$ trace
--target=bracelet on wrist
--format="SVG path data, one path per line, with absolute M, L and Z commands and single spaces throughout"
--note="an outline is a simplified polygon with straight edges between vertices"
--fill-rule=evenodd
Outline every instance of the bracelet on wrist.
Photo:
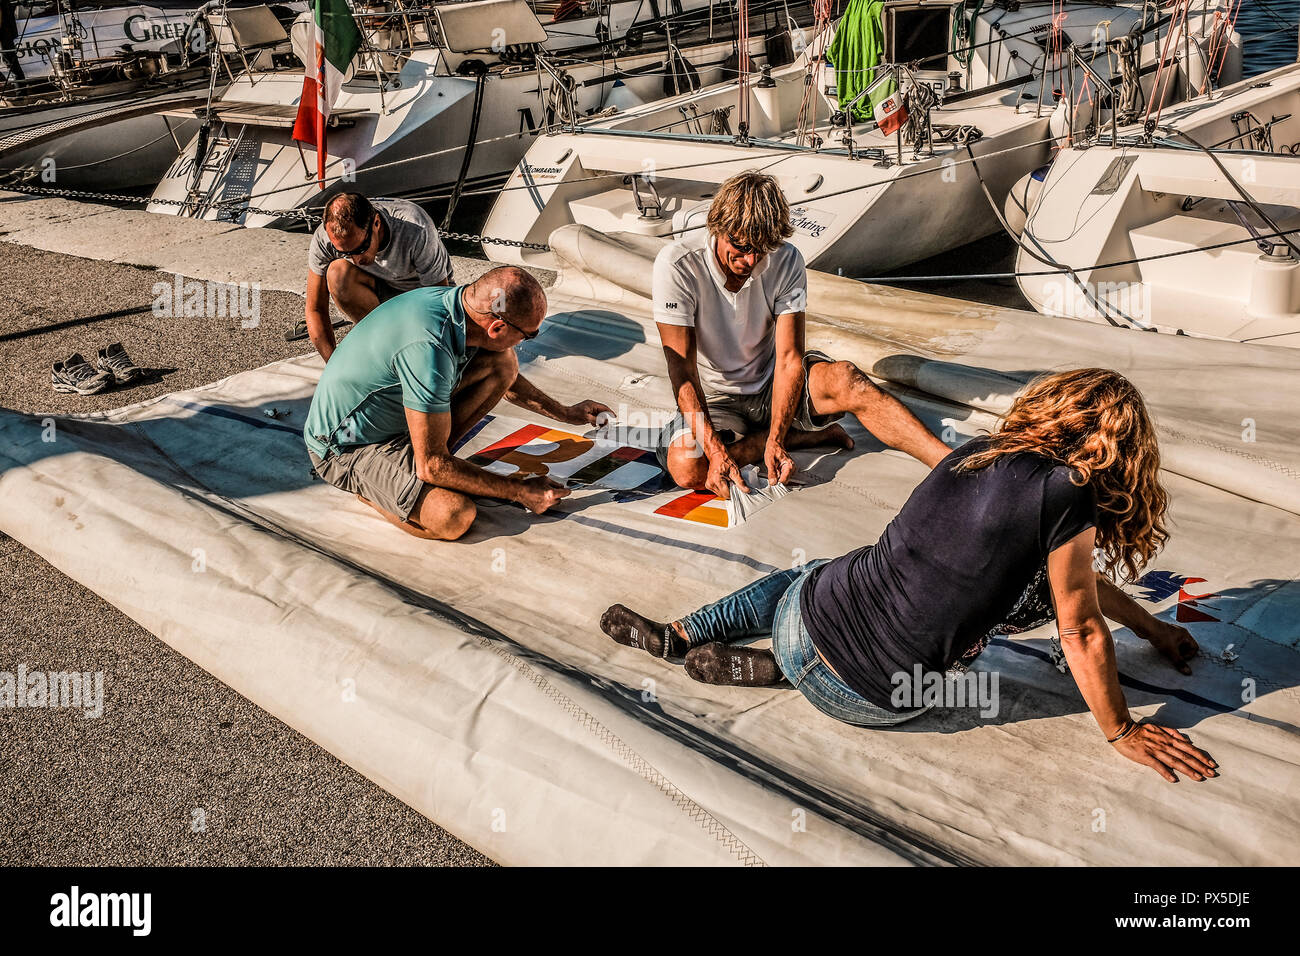
M 1128 736 L 1137 729 L 1139 725 L 1129 717 L 1119 732 L 1114 736 L 1107 739 L 1107 742 L 1112 744 L 1121 740 Z

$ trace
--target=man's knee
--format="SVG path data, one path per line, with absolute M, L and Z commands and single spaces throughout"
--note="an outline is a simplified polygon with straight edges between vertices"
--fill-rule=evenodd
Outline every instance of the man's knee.
M 458 493 L 449 492 L 434 496 L 435 502 L 429 503 L 427 492 L 409 521 L 400 525 L 406 532 L 414 536 L 431 540 L 457 540 L 467 533 L 475 520 L 477 512 L 476 505 L 467 497 Z
M 879 389 L 853 362 L 843 360 L 817 364 L 814 368 L 821 370 L 821 387 L 817 390 L 825 395 L 835 397 L 847 405 L 854 405 L 864 400 L 869 401 L 882 394 Z
M 667 459 L 668 470 L 671 478 L 681 487 L 699 490 L 704 488 L 708 475 L 709 465 L 707 457 L 698 451 L 693 442 L 688 446 L 678 441 L 669 448 Z
M 336 297 L 348 294 L 357 281 L 357 274 L 361 271 L 348 260 L 339 258 L 329 264 L 326 274 L 327 284 L 330 293 Z
M 829 363 L 829 367 L 835 381 L 848 388 L 866 388 L 874 390 L 875 386 L 865 374 L 852 361 L 840 360 Z
M 477 508 L 473 501 L 465 496 L 459 495 L 459 501 L 449 509 L 443 529 L 443 533 L 446 540 L 455 540 L 465 535 L 469 530 L 476 518 Z

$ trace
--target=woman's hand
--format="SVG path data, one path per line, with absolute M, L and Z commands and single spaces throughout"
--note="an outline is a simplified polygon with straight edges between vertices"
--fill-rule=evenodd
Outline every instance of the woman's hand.
M 1151 644 L 1183 674 L 1188 675 L 1192 673 L 1190 668 L 1186 662 L 1199 653 L 1199 645 L 1187 629 L 1167 622 L 1157 621 L 1158 627 L 1154 627 L 1147 633 L 1142 636 Z
M 1170 782 L 1178 782 L 1179 771 L 1200 782 L 1217 774 L 1217 765 L 1209 755 L 1193 746 L 1186 734 L 1152 723 L 1132 724 L 1119 682 L 1112 639 L 1099 605 L 1097 576 L 1090 563 L 1095 541 L 1095 528 L 1087 528 L 1048 555 L 1048 575 L 1052 590 L 1062 648 L 1076 683 L 1097 723 L 1117 750 L 1130 760 L 1150 767 Z M 1142 635 L 1169 655 L 1185 669 L 1185 658 L 1195 653 L 1196 643 L 1184 630 L 1162 622 L 1162 627 L 1150 629 Z M 1124 727 L 1128 731 L 1117 739 L 1112 739 Z
M 1168 781 L 1176 783 L 1179 779 L 1175 771 L 1183 773 L 1198 781 L 1217 776 L 1217 764 L 1208 753 L 1195 747 L 1186 735 L 1177 730 L 1152 723 L 1141 723 L 1128 735 L 1112 744 L 1122 755 L 1135 762 L 1152 768 Z

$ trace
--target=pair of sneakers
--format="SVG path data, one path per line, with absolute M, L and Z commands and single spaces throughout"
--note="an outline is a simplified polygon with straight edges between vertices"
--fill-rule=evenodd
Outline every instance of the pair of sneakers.
M 54 363 L 51 376 L 53 389 L 58 392 L 91 395 L 101 393 L 116 385 L 125 386 L 140 380 L 146 375 L 145 370 L 135 365 L 119 341 L 99 350 L 94 367 L 79 353 L 75 353 L 65 360 Z
M 299 317 L 292 328 L 288 330 L 283 334 L 286 341 L 295 341 L 307 338 L 309 335 L 305 317 Z M 347 319 L 339 318 L 332 320 L 332 327 L 338 328 L 349 323 Z

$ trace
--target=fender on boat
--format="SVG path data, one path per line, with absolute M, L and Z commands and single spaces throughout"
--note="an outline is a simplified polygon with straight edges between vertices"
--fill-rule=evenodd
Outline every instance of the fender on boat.
M 1051 167 L 1050 162 L 1020 177 L 1010 190 L 1004 204 L 1004 218 L 1017 237 L 1022 235 L 1027 219 L 1036 206 L 1041 195 L 1043 185 Z

